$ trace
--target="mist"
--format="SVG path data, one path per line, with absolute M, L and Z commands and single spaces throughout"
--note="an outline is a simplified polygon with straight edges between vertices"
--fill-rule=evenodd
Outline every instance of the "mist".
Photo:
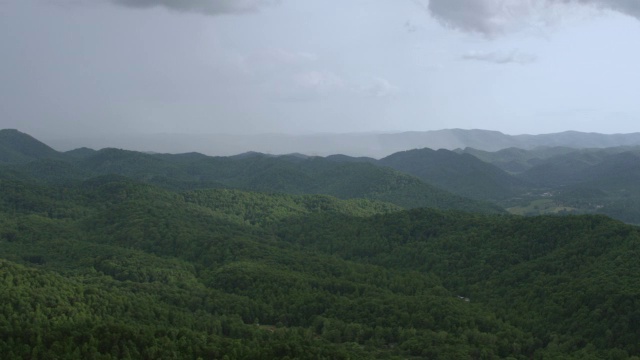
M 389 152 L 376 134 L 449 129 L 486 129 L 512 135 L 557 133 L 569 130 L 610 134 L 636 132 L 640 109 L 636 96 L 640 91 L 640 51 L 635 41 L 640 35 L 637 4 L 623 1 L 557 1 L 499 2 L 494 0 L 472 1 L 317 2 L 271 1 L 82 1 L 6 0 L 0 3 L 0 51 L 3 61 L 0 71 L 0 128 L 15 128 L 67 150 L 70 146 L 123 147 L 154 151 L 201 151 L 214 154 L 229 154 L 244 151 L 328 153 L 325 149 L 375 155 Z M 441 147 L 458 147 L 459 143 L 441 140 Z M 326 138 L 327 134 L 338 134 L 337 140 Z

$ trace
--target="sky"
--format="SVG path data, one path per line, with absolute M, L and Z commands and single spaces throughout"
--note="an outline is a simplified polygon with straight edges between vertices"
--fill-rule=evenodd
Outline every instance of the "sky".
M 15 128 L 38 137 L 88 137 L 107 134 L 179 133 L 183 134 L 336 133 L 422 131 L 452 128 L 497 130 L 509 134 L 540 134 L 570 130 L 607 133 L 640 132 L 640 0 L 85 0 L 0 0 L 0 128 Z

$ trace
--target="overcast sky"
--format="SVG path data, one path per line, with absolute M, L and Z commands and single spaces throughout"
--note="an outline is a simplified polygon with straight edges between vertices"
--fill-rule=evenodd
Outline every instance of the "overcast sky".
M 0 0 L 0 128 L 17 128 L 38 137 L 91 136 L 101 133 L 247 133 L 380 132 L 453 128 L 498 130 L 510 134 L 535 134 L 572 130 L 615 133 L 640 131 L 640 0 L 377 0 Z

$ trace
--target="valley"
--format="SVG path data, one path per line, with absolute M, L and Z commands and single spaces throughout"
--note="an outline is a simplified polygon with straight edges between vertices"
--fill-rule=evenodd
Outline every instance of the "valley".
M 23 133 L 9 132 L 15 140 L 0 143 L 4 165 L 0 166 L 0 300 L 0 350 L 7 359 L 45 358 L 46 354 L 65 354 L 69 358 L 235 358 L 392 359 L 411 358 L 534 359 L 637 358 L 640 354 L 637 342 L 640 290 L 637 257 L 640 247 L 638 228 L 596 213 L 606 210 L 605 198 L 625 210 L 634 209 L 615 202 L 616 184 L 625 184 L 625 193 L 633 194 L 633 171 L 611 181 L 600 168 L 616 166 L 596 160 L 581 167 L 593 191 L 575 176 L 571 190 L 551 172 L 546 184 L 526 171 L 515 175 L 470 155 L 440 150 L 407 151 L 379 161 L 336 156 L 327 158 L 249 154 L 228 158 L 189 154 L 149 154 L 113 149 L 58 152 Z M 546 167 L 559 161 L 551 157 L 535 161 Z M 635 155 L 614 151 L 628 165 Z M 633 219 L 633 212 L 620 211 L 619 217 Z

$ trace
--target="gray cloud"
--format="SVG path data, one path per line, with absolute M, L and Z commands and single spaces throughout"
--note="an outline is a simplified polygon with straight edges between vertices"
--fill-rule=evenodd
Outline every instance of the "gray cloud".
M 533 54 L 523 53 L 515 50 L 508 53 L 492 52 L 479 52 L 473 51 L 463 55 L 462 58 L 464 60 L 481 61 L 497 64 L 508 64 L 512 63 L 521 64 L 528 64 L 536 61 L 537 57 Z
M 417 26 L 413 24 L 409 21 L 407 21 L 404 25 L 405 30 L 410 33 L 413 33 L 417 31 L 418 30 Z
M 142 8 L 163 7 L 174 11 L 199 13 L 209 15 L 240 13 L 254 12 L 266 6 L 273 5 L 280 0 L 108 0 L 112 3 L 128 7 L 137 8 Z
M 386 98 L 394 96 L 398 94 L 400 90 L 399 88 L 391 83 L 387 80 L 376 76 L 368 86 L 361 87 L 359 92 L 363 95 L 367 97 L 378 98 Z
M 546 18 L 550 6 L 563 5 L 580 5 L 591 6 L 601 9 L 613 10 L 640 19 L 640 1 L 636 0 L 432 0 L 426 5 L 419 0 L 412 0 L 417 4 L 443 23 L 447 25 L 464 31 L 475 32 L 490 36 L 498 35 L 525 26 L 529 23 L 535 23 Z
M 579 2 L 588 4 L 592 4 L 624 13 L 626 14 L 640 19 L 640 1 L 636 0 L 579 0 Z
M 429 12 L 444 23 L 450 26 L 459 28 L 466 31 L 474 31 L 487 34 L 493 34 L 500 30 L 502 21 L 498 18 L 503 15 L 495 1 L 489 0 L 430 0 L 428 7 Z

